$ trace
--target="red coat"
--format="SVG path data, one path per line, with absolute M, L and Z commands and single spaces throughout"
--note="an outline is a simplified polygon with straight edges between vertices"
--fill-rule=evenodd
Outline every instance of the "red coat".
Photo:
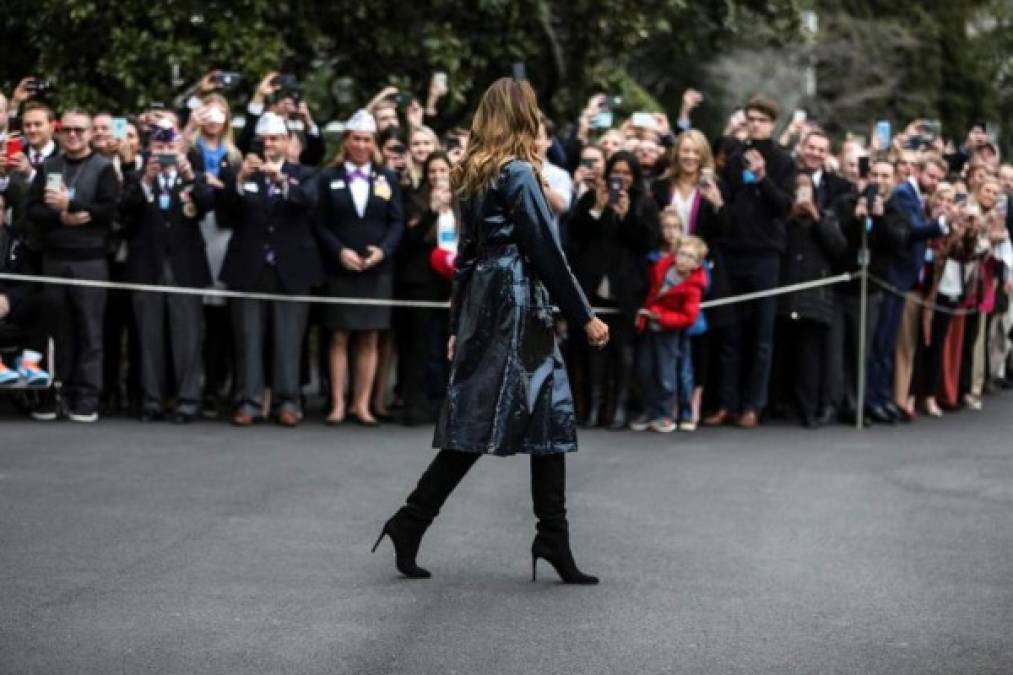
M 684 330 L 693 325 L 698 317 L 701 300 L 705 290 L 707 281 L 705 271 L 700 267 L 693 271 L 687 279 L 659 295 L 665 276 L 676 260 L 674 255 L 667 255 L 655 262 L 650 271 L 650 290 L 643 308 L 658 316 L 658 322 L 662 329 L 668 331 Z M 648 320 L 646 316 L 638 315 L 636 326 L 637 330 L 640 334 L 647 328 Z

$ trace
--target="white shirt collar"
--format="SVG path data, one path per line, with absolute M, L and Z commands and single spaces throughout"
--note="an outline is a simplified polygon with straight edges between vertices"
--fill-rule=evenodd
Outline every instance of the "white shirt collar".
M 350 173 L 357 170 L 360 170 L 367 174 L 371 174 L 372 170 L 371 162 L 368 162 L 362 166 L 358 166 L 353 163 L 349 161 L 345 161 L 344 166 L 346 173 Z
M 923 201 L 923 198 L 917 178 L 911 175 L 907 180 L 912 186 L 919 201 Z
M 51 138 L 41 150 L 37 151 L 33 148 L 31 148 L 32 152 L 39 152 L 44 157 L 48 157 L 54 152 L 55 148 L 55 143 Z
M 811 176 L 811 179 L 814 187 L 818 188 L 821 184 L 823 179 L 823 171 L 824 170 L 820 169 L 813 172 Z

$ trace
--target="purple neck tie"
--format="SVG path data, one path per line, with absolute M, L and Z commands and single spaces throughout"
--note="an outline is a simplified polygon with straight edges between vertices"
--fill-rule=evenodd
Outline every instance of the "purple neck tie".
M 348 174 L 350 183 L 351 182 L 357 179 L 360 179 L 367 182 L 369 181 L 369 175 L 364 171 L 360 169 L 356 169 Z

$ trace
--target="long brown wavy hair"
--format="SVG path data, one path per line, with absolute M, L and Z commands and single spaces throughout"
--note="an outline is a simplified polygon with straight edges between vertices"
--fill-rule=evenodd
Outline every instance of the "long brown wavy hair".
M 531 163 L 540 179 L 541 160 L 538 155 L 536 142 L 539 126 L 539 110 L 535 93 L 527 81 L 520 81 L 510 78 L 501 78 L 494 82 L 483 95 L 473 119 L 466 154 L 454 168 L 452 176 L 454 188 L 462 196 L 472 195 L 484 191 L 495 174 L 509 159 L 519 159 Z

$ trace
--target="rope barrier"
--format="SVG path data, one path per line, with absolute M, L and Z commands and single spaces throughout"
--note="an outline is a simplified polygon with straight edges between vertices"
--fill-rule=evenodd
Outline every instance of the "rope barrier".
M 916 294 L 910 294 L 903 291 L 886 281 L 870 273 L 868 279 L 888 292 L 897 296 L 905 298 L 906 301 L 911 301 L 924 308 L 930 309 L 934 312 L 939 312 L 954 316 L 965 316 L 979 313 L 978 307 L 966 308 L 950 308 L 924 299 Z
M 426 301 L 340 297 L 249 292 L 210 288 L 201 288 L 108 281 L 7 273 L 0 273 L 0 279 L 23 282 L 118 290 L 165 293 L 170 294 L 239 299 L 341 305 L 376 306 L 441 309 L 448 309 L 451 303 L 444 301 Z M 846 282 L 856 278 L 859 274 L 846 273 L 832 277 L 789 285 L 733 296 L 705 301 L 701 305 L 702 309 L 738 303 L 796 292 L 813 288 Z M 596 307 L 592 310 L 597 314 L 617 314 L 620 310 L 609 307 Z

